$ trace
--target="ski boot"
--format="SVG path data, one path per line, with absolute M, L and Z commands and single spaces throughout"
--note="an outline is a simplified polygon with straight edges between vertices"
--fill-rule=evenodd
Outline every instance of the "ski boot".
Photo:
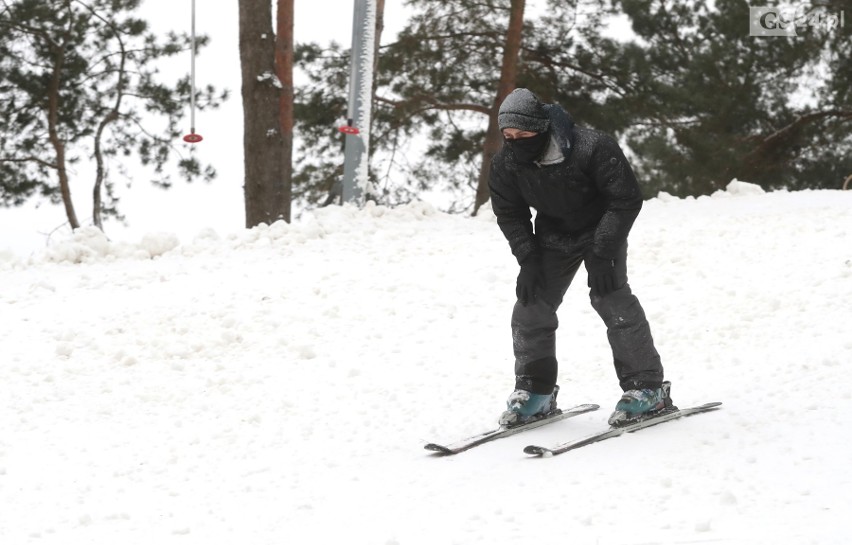
M 621 427 L 678 409 L 672 403 L 670 396 L 671 383 L 667 381 L 662 383 L 661 387 L 656 389 L 632 389 L 624 392 L 608 421 L 611 426 Z
M 555 385 L 552 394 L 535 394 L 525 390 L 515 390 L 510 396 L 507 401 L 507 409 L 501 416 L 498 421 L 499 425 L 505 427 L 512 427 L 524 424 L 541 418 L 549 415 L 557 411 L 557 407 L 556 398 L 560 387 Z

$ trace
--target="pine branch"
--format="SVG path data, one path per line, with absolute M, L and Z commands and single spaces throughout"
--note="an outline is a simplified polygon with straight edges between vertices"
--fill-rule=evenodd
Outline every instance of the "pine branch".
M 30 156 L 28 157 L 0 157 L 0 163 L 8 162 L 9 163 L 36 163 L 41 165 L 52 169 L 56 169 L 57 167 L 56 163 L 51 163 L 34 156 Z
M 587 76 L 602 83 L 606 88 L 620 96 L 626 96 L 627 92 L 619 85 L 613 82 L 611 77 L 606 74 L 598 72 L 593 72 L 583 68 L 578 65 L 565 61 L 557 61 L 535 49 L 523 48 L 525 59 L 536 61 L 549 70 L 554 71 L 554 68 L 566 68 Z
M 810 113 L 801 116 L 787 125 L 777 130 L 768 136 L 762 139 L 758 148 L 766 148 L 771 146 L 780 140 L 809 124 L 830 117 L 836 117 L 840 119 L 852 120 L 852 110 L 847 110 L 834 109 Z
M 396 101 L 377 96 L 375 97 L 376 101 L 393 106 L 395 108 L 400 108 L 425 102 L 426 106 L 416 109 L 412 115 L 432 110 L 451 111 L 471 111 L 487 115 L 491 115 L 491 109 L 480 104 L 468 103 L 443 103 L 433 96 L 424 95 L 420 95 L 407 100 Z
M 756 161 L 762 155 L 766 154 L 774 147 L 781 145 L 784 139 L 790 137 L 808 125 L 832 117 L 847 121 L 852 120 L 852 110 L 833 109 L 821 111 L 813 112 L 807 114 L 801 115 L 793 121 L 785 126 L 778 129 L 766 137 L 754 136 L 747 138 L 747 140 L 756 141 L 756 147 L 743 157 L 746 162 Z

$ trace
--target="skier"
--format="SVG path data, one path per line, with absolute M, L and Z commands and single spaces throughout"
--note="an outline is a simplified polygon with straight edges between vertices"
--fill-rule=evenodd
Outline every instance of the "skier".
M 517 298 L 511 320 L 516 379 L 515 388 L 499 421 L 502 426 L 519 425 L 555 410 L 558 390 L 554 335 L 558 325 L 556 311 L 581 264 L 586 264 L 591 303 L 606 325 L 616 373 L 623 393 L 608 421 L 613 426 L 625 425 L 671 406 L 670 383 L 663 381 L 663 368 L 643 310 L 628 284 L 626 263 L 628 234 L 643 202 L 640 188 L 632 170 L 615 139 L 601 132 L 575 125 L 570 116 L 557 104 L 543 104 L 533 92 L 519 87 L 506 97 L 499 109 L 498 122 L 505 144 L 492 161 L 489 183 L 493 212 L 520 266 L 516 287 Z M 535 230 L 531 222 L 530 207 L 536 209 Z

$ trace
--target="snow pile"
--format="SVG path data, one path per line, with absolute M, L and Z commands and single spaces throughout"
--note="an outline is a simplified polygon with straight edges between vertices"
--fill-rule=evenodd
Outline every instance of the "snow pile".
M 598 402 L 604 409 L 451 457 L 433 459 L 421 448 L 425 442 L 450 440 L 491 428 L 513 386 L 509 323 L 517 265 L 487 209 L 476 219 L 444 215 L 425 205 L 322 209 L 291 225 L 280 223 L 225 235 L 207 229 L 183 245 L 169 234 L 153 234 L 134 244 L 110 242 L 97 232 L 85 229 L 34 258 L 1 271 L 0 410 L 0 542 L 12 544 L 273 544 L 306 542 L 355 544 L 669 543 L 838 544 L 848 541 L 852 483 L 848 462 L 852 338 L 849 334 L 852 293 L 852 192 L 826 191 L 760 193 L 736 184 L 721 195 L 684 200 L 664 197 L 648 201 L 630 236 L 630 282 L 648 314 L 677 404 L 685 406 L 720 400 L 723 410 L 653 428 L 550 459 L 530 460 L 521 451 L 529 443 L 549 445 L 600 430 L 619 394 L 601 322 L 588 303 L 584 276 L 580 274 L 563 302 L 557 339 L 562 405 Z
M 132 244 L 111 242 L 103 231 L 95 227 L 84 227 L 74 231 L 68 238 L 50 245 L 41 256 L 34 258 L 37 263 L 40 258 L 51 262 L 76 264 L 103 261 L 113 261 L 117 259 L 152 259 L 167 253 L 179 246 L 179 239 L 173 233 L 153 233 L 145 235 L 139 244 Z
M 762 195 L 766 193 L 764 189 L 758 185 L 733 179 L 726 187 L 725 190 L 719 190 L 714 192 L 712 198 L 721 198 Z M 660 191 L 657 196 L 657 200 L 665 202 L 673 202 L 681 199 L 664 191 Z M 696 197 L 688 197 L 684 200 L 694 200 Z
M 745 182 L 734 179 L 726 187 L 725 191 L 717 191 L 713 196 L 746 196 L 763 195 L 766 191 L 758 185 Z
M 428 203 L 414 203 L 400 208 L 388 208 L 369 201 L 363 210 L 350 206 L 323 208 L 306 214 L 300 222 L 291 225 L 281 221 L 268 225 L 264 224 L 222 237 L 212 229 L 203 229 L 189 244 L 181 245 L 177 236 L 171 233 L 152 233 L 145 235 L 139 243 L 111 242 L 104 233 L 95 227 L 80 228 L 66 238 L 55 241 L 45 250 L 30 258 L 27 262 L 31 265 L 47 262 L 78 264 L 82 263 L 111 262 L 121 259 L 138 260 L 154 259 L 173 252 L 187 256 L 227 251 L 276 247 L 280 252 L 286 252 L 297 246 L 328 237 L 347 237 L 351 233 L 374 234 L 384 230 L 383 221 L 413 225 L 405 231 L 411 235 L 421 220 L 439 215 L 436 209 Z M 10 251 L 0 255 L 0 262 L 18 263 Z M 494 221 L 489 209 L 484 209 L 482 217 L 489 221 Z
M 0 249 L 0 270 L 9 269 L 19 265 L 20 260 L 11 250 L 5 249 Z
M 145 250 L 150 258 L 154 258 L 165 254 L 178 247 L 180 243 L 178 237 L 171 233 L 154 233 L 145 235 L 142 239 L 140 244 L 141 248 Z

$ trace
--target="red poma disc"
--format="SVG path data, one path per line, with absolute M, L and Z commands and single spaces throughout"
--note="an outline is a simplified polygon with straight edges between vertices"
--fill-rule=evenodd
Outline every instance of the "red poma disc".
M 339 131 L 345 134 L 356 135 L 360 133 L 359 129 L 355 127 L 351 126 L 341 126 L 340 128 L 339 126 Z
M 196 143 L 200 142 L 204 139 L 203 138 L 200 134 L 192 133 L 184 136 L 183 139 L 185 142 L 192 143 Z

